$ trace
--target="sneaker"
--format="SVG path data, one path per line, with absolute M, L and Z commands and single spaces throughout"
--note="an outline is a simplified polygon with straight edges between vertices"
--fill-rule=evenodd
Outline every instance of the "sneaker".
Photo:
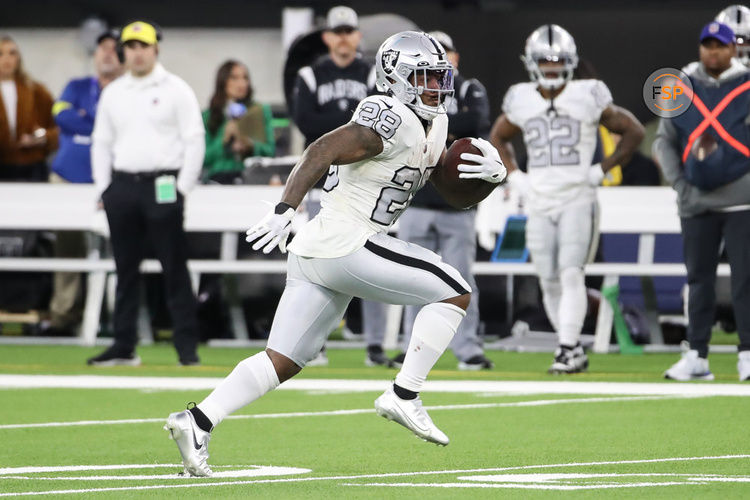
M 306 363 L 306 367 L 316 367 L 314 366 L 321 367 L 328 366 L 329 362 L 326 352 L 326 348 L 324 346 L 316 357 Z
M 370 367 L 375 366 L 383 366 L 390 367 L 392 366 L 392 362 L 386 355 L 382 347 L 378 345 L 371 345 L 367 347 L 367 352 L 365 360 L 365 365 Z
M 572 348 L 560 346 L 556 349 L 553 363 L 548 370 L 548 374 L 571 374 L 586 371 L 588 367 L 588 359 L 581 345 L 579 344 Z
M 115 345 L 113 345 L 97 356 L 88 359 L 86 364 L 94 366 L 139 366 L 141 363 L 141 359 L 132 351 L 127 351 Z
M 391 367 L 397 368 L 401 368 L 403 364 L 405 357 L 406 354 L 403 352 L 398 353 L 395 357 L 391 359 Z
M 465 361 L 460 361 L 458 364 L 458 369 L 464 371 L 469 371 L 488 370 L 494 368 L 494 363 L 482 354 L 471 357 Z
M 186 410 L 173 413 L 168 416 L 164 429 L 169 431 L 171 437 L 177 445 L 182 458 L 186 473 L 191 476 L 202 477 L 212 476 L 212 472 L 207 463 L 209 455 L 207 449 L 211 434 L 199 428 L 191 412 Z
M 750 380 L 750 351 L 741 351 L 738 355 L 738 361 L 737 365 L 739 376 L 739 381 L 746 381 Z
M 398 423 L 410 430 L 423 440 L 445 446 L 449 443 L 449 438 L 439 429 L 435 425 L 423 407 L 421 399 L 418 397 L 413 400 L 404 400 L 400 398 L 394 393 L 392 388 L 388 388 L 381 396 L 376 399 L 374 404 L 377 414 L 387 419 Z
M 664 378 L 669 379 L 682 381 L 695 380 L 714 380 L 714 375 L 710 372 L 708 359 L 700 358 L 697 350 L 691 349 L 683 353 L 681 359 L 671 367 L 664 373 Z

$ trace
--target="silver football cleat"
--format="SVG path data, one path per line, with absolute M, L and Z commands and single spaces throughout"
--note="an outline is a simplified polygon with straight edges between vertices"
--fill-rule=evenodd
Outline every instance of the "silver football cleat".
M 187 410 L 173 413 L 168 416 L 164 429 L 170 432 L 170 436 L 176 443 L 182 458 L 186 473 L 192 476 L 201 477 L 211 476 L 212 472 L 207 463 L 209 455 L 207 449 L 211 434 L 199 428 L 191 412 Z
M 421 399 L 418 397 L 413 400 L 404 400 L 400 398 L 394 393 L 392 388 L 388 388 L 381 396 L 376 399 L 374 404 L 377 414 L 389 420 L 395 421 L 410 430 L 417 436 L 426 441 L 445 446 L 449 444 L 449 438 L 439 429 L 435 425 L 423 407 Z

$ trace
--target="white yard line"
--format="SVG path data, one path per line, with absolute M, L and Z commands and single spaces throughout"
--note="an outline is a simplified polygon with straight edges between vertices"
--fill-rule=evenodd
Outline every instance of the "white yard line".
M 451 380 L 447 381 L 426 381 L 424 392 L 528 394 L 636 395 L 727 396 L 750 396 L 750 384 L 663 382 L 649 383 L 562 381 L 498 381 Z M 40 388 L 95 389 L 185 390 L 211 390 L 223 379 L 216 377 L 149 377 L 127 376 L 87 375 L 0 375 L 0 389 Z M 277 390 L 334 391 L 359 392 L 377 392 L 385 390 L 391 382 L 384 380 L 318 379 L 295 378 L 282 384 Z
M 133 486 L 42 491 L 35 491 L 0 493 L 0 497 L 17 496 L 38 496 L 123 491 L 153 490 L 181 488 L 197 488 L 276 483 L 296 483 L 318 481 L 348 481 L 358 479 L 380 479 L 384 478 L 476 473 L 497 472 L 534 469 L 561 468 L 591 466 L 650 463 L 683 462 L 709 460 L 738 459 L 748 459 L 750 455 L 729 455 L 694 457 L 676 457 L 652 459 L 571 463 L 547 464 L 496 468 L 423 471 L 396 473 L 352 475 L 348 476 L 335 476 L 292 478 L 268 479 L 241 481 L 210 482 L 210 480 L 192 478 L 195 482 L 184 484 L 176 484 Z M 641 486 L 651 486 L 648 482 Z
M 484 403 L 447 405 L 425 406 L 430 411 L 449 410 L 489 409 L 494 408 L 541 406 L 568 404 L 636 401 L 672 399 L 690 397 L 703 397 L 701 396 L 634 396 L 630 397 L 577 398 L 565 399 L 551 399 L 498 403 Z M 65 427 L 103 425 L 138 424 L 147 423 L 164 423 L 165 417 L 160 418 L 125 419 L 107 420 L 92 420 L 61 422 L 50 422 L 19 424 L 8 424 L 0 425 L 0 430 L 54 427 Z M 252 419 L 270 419 L 308 417 L 353 415 L 374 413 L 373 407 L 363 409 L 335 410 L 310 412 L 296 412 L 244 415 L 231 415 L 226 418 L 239 420 Z

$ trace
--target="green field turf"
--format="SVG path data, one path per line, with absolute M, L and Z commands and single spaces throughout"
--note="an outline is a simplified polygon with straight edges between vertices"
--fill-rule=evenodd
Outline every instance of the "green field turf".
M 41 493 L 44 498 L 395 498 L 680 498 L 750 498 L 750 401 L 747 397 L 599 396 L 580 394 L 425 393 L 425 406 L 448 406 L 429 413 L 452 440 L 445 449 L 415 439 L 408 431 L 375 415 L 371 405 L 378 392 L 277 390 L 237 413 L 240 418 L 226 420 L 215 432 L 209 448 L 216 477 L 199 479 L 178 478 L 179 454 L 161 427 L 164 416 L 191 401 L 200 401 L 209 391 L 197 390 L 79 389 L 0 389 L 0 496 Z M 97 349 L 51 346 L 0 346 L 0 374 L 117 375 L 172 377 L 223 377 L 238 361 L 254 351 L 235 349 L 201 349 L 203 367 L 176 367 L 173 348 L 161 345 L 139 348 L 145 366 L 135 368 L 92 369 L 81 363 Z M 493 371 L 474 373 L 457 372 L 453 356 L 442 357 L 431 380 L 493 380 L 662 382 L 661 372 L 679 357 L 675 355 L 611 356 L 591 356 L 591 373 L 565 378 L 544 375 L 550 361 L 549 354 L 488 353 L 498 366 Z M 362 350 L 333 350 L 330 367 L 306 369 L 300 376 L 317 379 L 391 379 L 396 370 L 364 367 Z M 735 355 L 711 355 L 711 367 L 719 383 L 736 383 Z M 22 427 L 27 424 L 89 422 L 81 426 Z M 293 470 L 260 469 L 256 466 L 287 467 Z M 77 470 L 60 470 L 62 466 L 75 466 Z M 345 410 L 350 413 L 315 414 Z

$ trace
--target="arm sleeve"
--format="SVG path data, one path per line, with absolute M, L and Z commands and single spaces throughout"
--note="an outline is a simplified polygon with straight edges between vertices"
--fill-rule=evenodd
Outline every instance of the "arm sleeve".
M 110 114 L 108 94 L 108 89 L 104 89 L 99 102 L 94 124 L 92 135 L 91 157 L 92 173 L 98 197 L 104 192 L 111 182 L 113 162 L 113 153 L 114 129 Z
M 52 108 L 52 112 L 54 119 L 61 131 L 67 134 L 89 135 L 93 132 L 94 118 L 88 115 L 81 115 L 77 106 L 77 99 L 74 82 L 70 82 L 65 88 L 61 96 L 54 104 Z
M 272 113 L 269 105 L 265 104 L 262 105 L 266 140 L 265 142 L 255 142 L 253 149 L 253 156 L 260 156 L 273 157 L 275 154 L 275 139 L 272 121 Z
M 389 102 L 392 98 L 384 96 L 370 96 L 361 101 L 354 112 L 350 122 L 372 129 L 381 139 L 383 143 L 383 151 L 377 156 L 385 158 L 390 156 L 396 147 L 398 139 L 401 135 L 396 133 L 402 125 L 403 118 L 393 111 L 394 106 L 393 103 Z
M 35 97 L 37 120 L 38 125 L 46 130 L 46 140 L 45 151 L 52 152 L 58 149 L 59 131 L 52 115 L 53 99 L 48 90 L 40 84 L 36 84 L 36 99 Z
M 655 141 L 652 146 L 652 155 L 661 169 L 664 177 L 667 182 L 676 189 L 681 180 L 684 180 L 679 152 L 679 142 L 675 128 L 670 119 L 664 118 L 660 118 Z
M 488 138 L 490 127 L 490 113 L 488 96 L 486 91 L 482 84 L 475 80 L 470 80 L 464 83 L 469 86 L 465 89 L 465 95 L 461 96 L 461 107 L 457 113 L 449 116 L 449 133 L 457 138 L 468 137 L 475 137 Z
M 336 128 L 340 125 L 340 117 L 334 114 L 319 112 L 317 108 L 317 100 L 315 89 L 311 89 L 303 77 L 298 73 L 293 93 L 294 110 L 293 116 L 295 123 L 305 137 L 308 143 L 315 140 L 326 133 Z M 313 71 L 307 67 L 299 71 L 308 70 Z
M 517 103 L 519 91 L 519 87 L 515 85 L 509 88 L 504 97 L 501 108 L 503 113 L 509 121 L 517 126 L 520 126 L 521 120 L 516 117 L 515 111 L 517 107 Z
M 184 148 L 183 155 L 183 164 L 178 175 L 177 188 L 183 195 L 189 193 L 198 182 L 203 163 L 206 146 L 205 141 L 205 132 L 199 104 L 193 91 L 185 82 L 180 81 L 181 92 L 182 96 L 177 105 L 178 123 Z

